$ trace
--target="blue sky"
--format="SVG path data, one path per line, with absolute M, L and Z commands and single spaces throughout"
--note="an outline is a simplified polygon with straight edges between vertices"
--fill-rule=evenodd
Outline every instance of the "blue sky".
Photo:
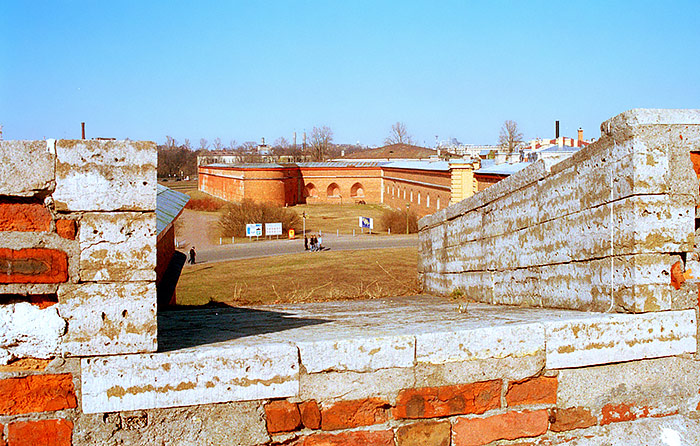
M 553 137 L 555 119 L 561 121 L 562 134 L 573 136 L 581 125 L 587 138 L 599 136 L 599 123 L 625 110 L 638 107 L 700 108 L 700 2 L 592 1 L 563 2 L 488 1 L 342 1 L 200 1 L 0 1 L 0 120 L 6 139 L 79 138 L 81 121 L 86 121 L 87 135 L 164 141 L 166 134 L 198 145 L 200 138 L 243 141 L 287 137 L 325 124 L 333 130 L 336 142 L 381 145 L 394 122 L 401 120 L 419 143 L 434 146 L 436 136 L 477 144 L 495 143 L 504 120 L 516 120 L 526 138 Z

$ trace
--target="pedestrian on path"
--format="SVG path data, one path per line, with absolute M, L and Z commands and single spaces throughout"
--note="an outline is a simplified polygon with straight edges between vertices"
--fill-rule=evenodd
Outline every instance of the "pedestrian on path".
M 192 246 L 189 252 L 189 263 L 193 265 L 195 264 L 196 255 L 195 246 Z
M 304 245 L 305 251 L 308 251 L 309 249 L 308 243 L 308 239 L 305 233 L 304 238 Z

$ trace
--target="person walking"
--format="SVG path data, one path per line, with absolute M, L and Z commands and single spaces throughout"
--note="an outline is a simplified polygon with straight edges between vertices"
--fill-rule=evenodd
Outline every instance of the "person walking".
M 318 241 L 317 240 L 318 245 L 318 249 L 319 251 L 323 250 L 323 239 L 321 234 L 319 232 Z
M 196 255 L 195 246 L 192 246 L 189 252 L 189 263 L 193 265 L 195 264 Z
M 305 251 L 308 251 L 309 249 L 308 239 L 305 233 L 304 238 L 304 245 Z

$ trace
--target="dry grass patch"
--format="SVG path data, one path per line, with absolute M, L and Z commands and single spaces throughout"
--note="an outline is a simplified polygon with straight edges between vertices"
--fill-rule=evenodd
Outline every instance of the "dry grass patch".
M 177 301 L 179 305 L 204 305 L 210 302 L 218 302 L 235 305 L 311 302 L 316 301 L 368 299 L 416 294 L 420 292 L 417 277 L 417 248 L 393 248 L 372 250 L 307 253 L 197 265 L 185 268 L 180 278 L 177 290 Z
M 324 233 L 335 234 L 337 230 L 342 234 L 352 234 L 354 229 L 358 234 L 361 233 L 358 221 L 358 217 L 369 217 L 374 219 L 374 224 L 375 228 L 372 233 L 382 233 L 386 234 L 386 231 L 382 231 L 380 227 L 380 221 L 384 212 L 388 208 L 382 205 L 372 204 L 359 205 L 355 204 L 315 204 L 311 205 L 296 205 L 289 208 L 297 212 L 300 217 L 304 211 L 307 214 L 306 225 L 307 232 L 318 232 L 319 230 Z

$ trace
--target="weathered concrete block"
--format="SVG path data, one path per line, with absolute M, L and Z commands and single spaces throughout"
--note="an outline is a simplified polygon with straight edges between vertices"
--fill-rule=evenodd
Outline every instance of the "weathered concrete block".
M 473 329 L 463 329 L 451 331 L 438 331 L 416 335 L 416 363 L 440 364 L 494 358 L 538 356 L 545 349 L 544 340 L 544 327 L 539 324 L 517 324 L 496 326 L 480 326 L 477 320 Z
M 83 215 L 78 236 L 80 247 L 80 276 L 83 281 L 134 281 L 147 280 L 156 281 L 156 217 L 154 212 L 142 213 L 124 212 L 126 213 L 88 213 Z
M 518 357 L 513 357 L 478 359 L 440 364 L 418 363 L 415 368 L 415 385 L 410 387 L 436 387 L 497 379 L 520 380 L 536 375 L 544 368 L 545 362 L 544 350 L 540 350 L 537 354 Z
M 82 407 L 84 413 L 97 413 L 206 404 L 211 403 L 293 397 L 299 393 L 299 373 L 298 352 L 295 346 L 284 343 L 251 345 L 234 345 L 210 347 L 203 347 L 172 352 L 88 358 L 81 361 Z
M 76 423 L 73 433 L 73 445 L 78 446 L 109 445 L 159 445 L 166 444 L 172 446 L 212 445 L 236 445 L 247 446 L 267 444 L 270 440 L 265 425 L 265 420 L 260 401 L 223 404 L 199 405 L 191 407 L 162 409 L 104 414 L 81 414 Z
M 68 329 L 61 348 L 66 354 L 78 356 L 116 354 L 150 352 L 157 350 L 156 291 L 155 282 L 134 282 L 132 283 L 88 283 L 64 285 L 59 288 L 59 312 L 68 322 Z
M 560 243 L 565 244 L 570 254 L 569 261 L 583 261 L 591 259 L 597 259 L 613 255 L 614 231 L 611 227 L 615 204 L 604 204 L 599 206 L 568 215 L 563 221 L 563 225 L 559 225 L 554 232 L 544 234 L 545 239 L 550 238 L 556 240 Z
M 571 168 L 551 175 L 540 181 L 537 187 L 532 189 L 536 192 L 529 203 L 534 212 L 538 212 L 536 219 L 537 223 L 564 217 L 580 210 L 579 197 L 578 195 L 580 184 L 577 173 L 573 168 Z
M 150 142 L 114 141 L 59 140 L 56 149 L 57 158 L 56 167 L 56 188 L 53 196 L 57 211 L 112 211 L 119 210 L 154 211 L 156 206 L 156 177 L 157 155 L 155 143 Z
M 613 220 L 614 254 L 636 254 L 662 252 L 684 252 L 692 251 L 694 246 L 695 220 L 695 203 L 693 197 L 682 195 L 653 195 L 651 196 L 636 196 L 627 198 L 612 204 Z
M 545 307 L 574 309 L 578 310 L 604 312 L 610 310 L 612 297 L 612 259 L 598 259 L 585 262 L 576 262 L 543 266 L 535 268 L 538 277 L 537 288 L 537 294 L 540 300 L 540 305 Z
M 674 263 L 681 261 L 681 257 L 676 255 L 662 254 L 640 254 L 642 255 L 618 256 L 614 257 L 613 262 L 614 298 L 616 306 L 623 311 L 635 313 L 653 311 L 661 311 L 679 308 L 673 304 L 676 297 L 682 298 L 686 290 L 676 290 L 670 285 L 671 267 Z
M 0 249 L 5 248 L 16 251 L 36 250 L 38 246 L 40 249 L 58 251 L 67 254 L 67 279 L 71 282 L 78 282 L 80 278 L 79 273 L 79 247 L 77 242 L 72 240 L 67 240 L 54 233 L 44 232 L 0 232 Z M 55 292 L 56 286 L 48 287 L 40 283 L 36 284 L 26 283 L 22 284 L 16 283 L 8 283 L 6 284 L 0 284 L 0 293 L 17 294 L 50 294 Z M 47 268 L 44 272 L 47 273 L 51 270 Z M 63 261 L 59 262 L 63 265 Z M 63 266 L 59 269 L 64 269 Z
M 46 141 L 0 141 L 0 195 L 16 196 L 21 197 L 44 196 L 49 194 L 55 189 L 55 148 L 53 139 Z
M 55 305 L 44 309 L 26 302 L 0 304 L 0 364 L 6 364 L 14 359 L 27 357 L 38 358 L 48 358 L 59 354 L 61 341 L 66 329 L 66 321 L 58 315 Z
M 308 373 L 316 373 L 326 371 L 347 371 L 366 372 L 384 368 L 393 368 L 410 367 L 414 364 L 415 354 L 415 339 L 411 336 L 361 337 L 354 337 L 352 332 L 349 336 L 341 340 L 335 338 L 300 341 L 296 342 L 302 364 Z
M 695 311 L 685 310 L 631 315 L 615 314 L 605 314 L 596 318 L 590 317 L 584 320 L 545 321 L 547 357 L 547 368 L 553 369 L 577 367 L 600 364 L 677 355 L 696 352 L 696 335 L 697 329 Z
M 319 401 L 352 400 L 377 397 L 391 401 L 395 399 L 399 391 L 406 388 L 414 387 L 415 379 L 412 368 L 386 368 L 363 373 L 359 372 L 329 372 L 308 374 L 304 373 L 300 375 L 300 386 L 299 397 L 302 401 L 315 400 Z
M 665 413 L 676 412 L 682 413 L 695 412 L 700 399 L 696 377 L 700 371 L 700 363 L 688 357 L 668 357 L 590 367 L 561 370 L 558 375 L 559 383 L 557 398 L 559 407 L 585 406 L 597 413 L 606 404 L 633 404 L 639 407 L 650 406 Z
M 540 269 L 535 267 L 494 272 L 493 277 L 493 298 L 491 303 L 501 305 L 512 305 L 539 306 L 543 306 L 543 299 L 540 295 L 539 285 L 540 279 Z

